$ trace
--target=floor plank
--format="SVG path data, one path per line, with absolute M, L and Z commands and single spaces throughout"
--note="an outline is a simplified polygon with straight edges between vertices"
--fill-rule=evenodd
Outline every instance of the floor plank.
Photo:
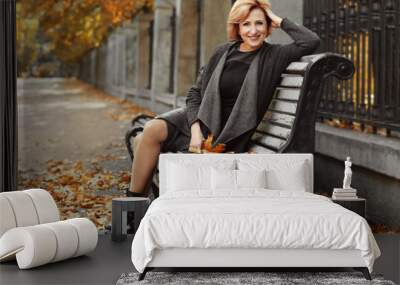
M 112 242 L 109 235 L 100 235 L 98 244 L 95 250 L 86 256 L 83 256 L 27 270 L 19 270 L 16 262 L 9 262 L 0 264 L 0 285 L 46 284 L 115 284 L 122 273 L 135 271 L 130 258 L 132 236 L 125 241 L 120 243 Z

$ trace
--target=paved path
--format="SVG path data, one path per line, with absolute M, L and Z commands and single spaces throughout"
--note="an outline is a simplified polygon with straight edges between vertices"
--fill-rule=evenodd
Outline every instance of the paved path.
M 124 195 L 120 189 L 129 184 L 131 162 L 124 143 L 124 136 L 130 125 L 130 120 L 137 112 L 145 111 L 130 103 L 103 93 L 77 80 L 69 79 L 26 79 L 23 84 L 19 84 L 18 101 L 19 173 L 19 189 L 24 189 L 37 187 L 47 189 L 57 201 L 63 218 L 83 216 L 88 216 L 97 224 L 98 228 L 102 228 L 110 221 L 111 197 Z

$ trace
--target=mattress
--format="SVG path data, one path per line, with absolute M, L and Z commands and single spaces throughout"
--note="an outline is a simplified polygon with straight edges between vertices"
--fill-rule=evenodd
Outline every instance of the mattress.
M 156 250 L 179 248 L 202 249 L 310 249 L 359 250 L 366 266 L 372 272 L 374 260 L 381 254 L 369 226 L 364 218 L 334 203 L 328 198 L 311 193 L 296 191 L 285 191 L 261 189 L 243 189 L 239 191 L 221 191 L 217 193 L 207 193 L 194 190 L 190 191 L 173 192 L 162 195 L 151 204 L 136 233 L 132 245 L 132 263 L 140 273 L 153 258 Z

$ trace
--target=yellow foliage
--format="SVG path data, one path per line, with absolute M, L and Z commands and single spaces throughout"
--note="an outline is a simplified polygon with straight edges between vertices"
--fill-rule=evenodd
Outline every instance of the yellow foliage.
M 108 36 L 112 29 L 120 25 L 125 21 L 132 19 L 135 15 L 141 11 L 152 11 L 154 4 L 154 0 L 17 0 L 17 42 L 19 55 L 26 53 L 26 46 L 30 47 L 35 46 L 38 31 L 42 32 L 51 42 L 52 52 L 62 60 L 71 62 L 77 61 L 91 49 L 99 46 Z M 37 52 L 38 46 L 36 46 L 36 50 L 32 54 L 32 59 Z M 30 21 L 36 21 L 37 25 L 32 25 Z
M 32 64 L 37 59 L 40 47 L 36 39 L 36 34 L 38 29 L 39 23 L 37 19 L 17 17 L 16 23 L 17 31 L 16 37 L 17 45 L 17 55 L 18 69 L 20 73 L 22 73 L 27 70 L 24 67 Z M 20 10 L 21 6 L 17 4 L 17 14 Z

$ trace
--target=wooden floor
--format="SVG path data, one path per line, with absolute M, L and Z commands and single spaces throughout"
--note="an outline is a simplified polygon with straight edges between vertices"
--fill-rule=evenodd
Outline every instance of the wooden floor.
M 109 235 L 100 235 L 98 245 L 96 250 L 86 256 L 82 256 L 77 258 L 46 265 L 32 269 L 26 270 L 19 270 L 16 262 L 11 262 L 0 264 L 0 285 L 33 284 L 102 284 L 115 284 L 122 273 L 135 271 L 130 258 L 131 248 L 132 236 L 125 241 L 120 243 L 112 242 Z M 384 275 L 385 279 L 391 280 L 398 284 L 400 280 L 400 235 L 377 235 L 375 236 L 383 255 L 375 262 L 374 273 L 379 273 Z
M 135 271 L 130 258 L 132 236 L 125 241 L 120 243 L 112 242 L 109 235 L 100 235 L 96 249 L 91 253 L 86 256 L 83 256 L 27 270 L 19 270 L 16 262 L 11 262 L 0 264 L 0 285 L 33 284 L 90 284 L 115 284 L 122 273 Z

